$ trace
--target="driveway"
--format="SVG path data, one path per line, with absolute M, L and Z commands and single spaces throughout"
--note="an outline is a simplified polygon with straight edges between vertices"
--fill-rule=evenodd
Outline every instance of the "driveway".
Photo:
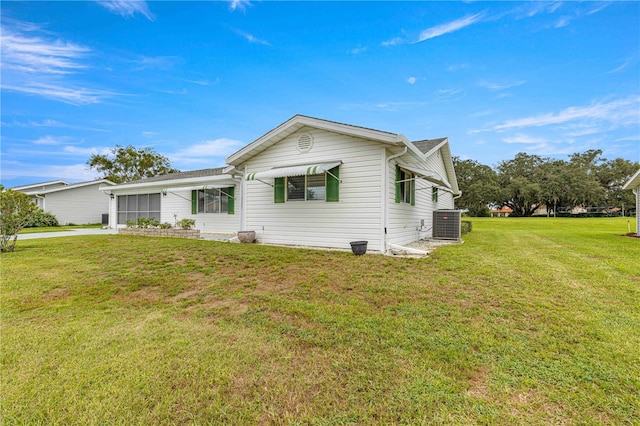
M 119 232 L 115 229 L 109 229 L 89 228 L 84 229 L 76 229 L 67 231 L 38 233 L 20 234 L 18 236 L 18 241 L 22 240 L 31 239 L 45 238 L 62 237 L 70 236 L 91 235 L 99 235 L 116 234 Z

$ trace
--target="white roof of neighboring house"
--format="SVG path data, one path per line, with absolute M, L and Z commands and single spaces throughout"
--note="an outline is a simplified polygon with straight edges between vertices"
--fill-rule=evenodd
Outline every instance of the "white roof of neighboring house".
M 459 191 L 451 154 L 447 138 L 424 140 L 413 142 L 409 141 L 404 135 L 357 126 L 300 115 L 296 115 L 239 150 L 227 158 L 226 162 L 233 166 L 237 166 L 245 162 L 254 156 L 264 151 L 302 128 L 306 126 L 327 131 L 370 140 L 395 146 L 406 147 L 408 152 L 417 158 L 424 161 L 438 150 L 442 153 L 449 182 L 453 193 L 458 195 Z
M 49 186 L 58 185 L 55 187 L 65 186 L 69 185 L 68 182 L 61 180 L 53 180 L 55 181 L 50 181 L 31 184 L 18 186 L 11 188 L 13 190 L 23 192 L 33 192 L 39 188 L 43 188 Z
M 96 180 L 71 184 L 67 184 L 62 186 L 57 186 L 52 188 L 41 190 L 36 189 L 26 190 L 19 190 L 28 195 L 32 195 L 36 194 L 40 195 L 58 192 L 71 190 L 92 185 L 101 184 L 112 185 L 116 184 L 106 179 L 99 179 L 101 180 Z M 42 187 L 42 184 L 37 185 Z
M 629 180 L 623 187 L 623 189 L 632 189 L 640 187 L 640 170 L 638 170 Z

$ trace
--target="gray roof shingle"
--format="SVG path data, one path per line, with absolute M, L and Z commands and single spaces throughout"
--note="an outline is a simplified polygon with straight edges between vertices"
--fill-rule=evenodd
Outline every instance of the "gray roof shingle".
M 442 138 L 432 139 L 428 139 L 417 141 L 413 141 L 412 143 L 424 154 L 425 154 L 447 139 L 446 137 Z
M 212 168 L 197 170 L 182 172 L 173 173 L 151 177 L 134 181 L 126 182 L 126 184 L 144 183 L 151 182 L 157 182 L 171 180 L 175 180 L 191 178 L 202 177 L 215 176 L 223 174 L 224 167 L 218 168 Z

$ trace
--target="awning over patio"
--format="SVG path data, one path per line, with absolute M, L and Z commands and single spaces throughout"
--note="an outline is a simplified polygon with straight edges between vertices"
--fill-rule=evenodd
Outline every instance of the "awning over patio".
M 451 189 L 450 183 L 445 182 L 441 175 L 437 172 L 408 166 L 401 165 L 402 168 L 416 175 L 416 177 L 421 178 L 441 186 Z
M 331 169 L 341 164 L 341 161 L 333 161 L 335 162 L 320 163 L 274 168 L 266 171 L 254 173 L 249 173 L 245 176 L 247 181 L 254 180 L 259 180 L 273 178 L 321 174 L 327 172 Z

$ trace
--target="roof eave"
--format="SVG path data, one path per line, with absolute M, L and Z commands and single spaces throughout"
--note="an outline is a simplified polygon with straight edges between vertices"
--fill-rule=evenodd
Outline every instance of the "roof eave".
M 623 187 L 623 190 L 632 189 L 634 189 L 640 187 L 640 168 L 625 184 Z
M 196 184 L 203 184 L 216 182 L 220 181 L 231 180 L 232 176 L 228 174 L 218 174 L 220 175 L 203 176 L 190 178 L 174 179 L 170 179 L 158 181 L 123 184 L 110 187 L 103 189 L 110 191 L 123 191 L 133 189 L 160 188 L 169 188 L 178 185 L 182 186 Z

